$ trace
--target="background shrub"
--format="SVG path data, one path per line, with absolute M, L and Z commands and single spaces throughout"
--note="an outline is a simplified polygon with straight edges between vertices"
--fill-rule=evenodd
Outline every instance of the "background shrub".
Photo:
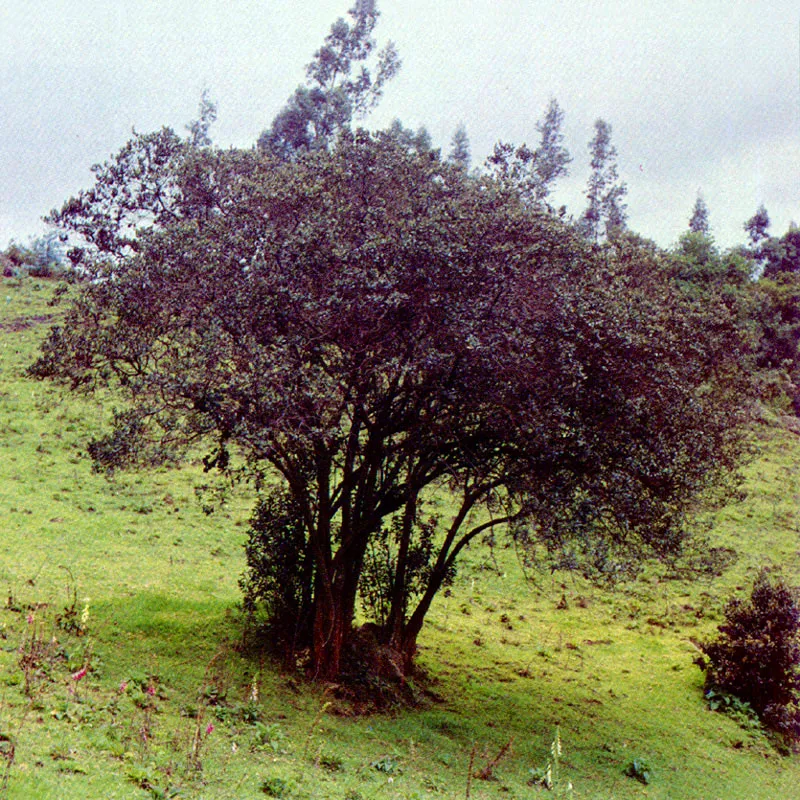
M 706 681 L 707 687 L 727 692 L 750 704 L 765 725 L 794 739 L 800 739 L 800 712 L 797 702 L 800 697 L 800 645 L 797 640 L 800 629 L 800 608 L 797 588 L 788 586 L 781 578 L 771 579 L 767 570 L 763 568 L 755 580 L 749 600 L 730 599 L 724 608 L 725 622 L 719 626 L 720 638 L 701 646 L 708 659 Z

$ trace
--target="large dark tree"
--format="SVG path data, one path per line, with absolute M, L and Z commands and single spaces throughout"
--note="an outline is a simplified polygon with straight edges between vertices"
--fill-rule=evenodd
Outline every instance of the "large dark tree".
M 643 248 L 621 241 L 599 254 L 551 215 L 534 210 L 509 186 L 442 161 L 437 152 L 412 145 L 399 125 L 390 132 L 344 134 L 335 147 L 285 161 L 268 154 L 183 147 L 154 185 L 169 186 L 171 212 L 160 216 L 152 193 L 142 193 L 134 148 L 98 172 L 98 187 L 82 197 L 80 216 L 58 215 L 68 229 L 92 235 L 91 220 L 127 248 L 87 253 L 73 301 L 45 344 L 34 372 L 87 390 L 109 384 L 126 403 L 106 437 L 91 444 L 97 464 L 114 467 L 176 455 L 205 441 L 208 466 L 227 470 L 241 463 L 283 486 L 283 496 L 264 507 L 281 509 L 290 545 L 303 554 L 291 584 L 294 601 L 311 615 L 306 634 L 316 675 L 334 679 L 343 669 L 359 594 L 374 590 L 376 548 L 384 552 L 377 630 L 402 671 L 410 670 L 424 618 L 464 548 L 485 532 L 508 529 L 520 543 L 554 557 L 557 563 L 609 575 L 646 554 L 668 555 L 680 549 L 688 513 L 707 492 L 725 481 L 742 450 L 740 340 L 724 304 L 694 304 L 656 269 L 642 269 Z M 129 198 L 136 198 L 151 224 L 133 232 Z M 108 208 L 112 197 L 127 198 L 117 214 Z M 173 142 L 166 132 L 154 141 Z

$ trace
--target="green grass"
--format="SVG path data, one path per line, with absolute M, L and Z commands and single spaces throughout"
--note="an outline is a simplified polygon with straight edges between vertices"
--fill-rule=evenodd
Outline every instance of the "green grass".
M 535 574 L 526 582 L 511 550 L 498 549 L 493 560 L 479 547 L 465 557 L 451 595 L 438 597 L 421 640 L 420 662 L 436 697 L 423 708 L 356 718 L 323 687 L 308 685 L 267 661 L 243 652 L 238 582 L 251 497 L 234 493 L 225 507 L 207 517 L 193 489 L 208 478 L 197 465 L 105 477 L 92 473 L 84 445 L 110 413 L 109 405 L 30 380 L 23 374 L 47 328 L 49 285 L 29 280 L 3 282 L 0 300 L 0 531 L 0 699 L 0 797 L 73 799 L 178 796 L 186 798 L 465 798 L 469 763 L 482 770 L 510 740 L 511 749 L 492 770 L 494 781 L 471 780 L 472 799 L 551 797 L 547 791 L 528 784 L 531 769 L 546 767 L 556 729 L 561 730 L 561 796 L 570 781 L 576 798 L 782 798 L 796 795 L 800 772 L 798 756 L 780 754 L 763 734 L 706 709 L 695 643 L 714 633 L 724 601 L 733 591 L 745 592 L 761 564 L 779 564 L 790 581 L 800 582 L 799 548 L 800 440 L 776 429 L 760 429 L 760 458 L 747 469 L 747 499 L 716 514 L 714 545 L 735 549 L 738 560 L 719 579 L 667 580 L 661 570 L 649 568 L 642 580 L 609 593 L 569 577 Z M 624 773 L 634 759 L 646 761 L 652 781 L 646 786 Z M 90 667 L 84 679 L 72 679 L 84 665 Z

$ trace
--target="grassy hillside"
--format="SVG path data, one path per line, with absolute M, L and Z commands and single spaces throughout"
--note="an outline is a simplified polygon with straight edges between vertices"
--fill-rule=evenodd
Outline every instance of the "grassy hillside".
M 722 576 L 678 581 L 651 567 L 641 581 L 608 593 L 570 578 L 533 573 L 525 579 L 512 550 L 475 550 L 465 558 L 451 594 L 439 597 L 422 638 L 421 662 L 433 696 L 422 708 L 364 717 L 335 699 L 333 690 L 308 685 L 258 656 L 243 652 L 238 585 L 251 498 L 241 492 L 210 517 L 203 512 L 194 487 L 209 480 L 198 466 L 103 477 L 92 473 L 84 445 L 111 410 L 110 403 L 72 396 L 23 375 L 53 315 L 46 282 L 4 280 L 0 302 L 0 591 L 7 592 L 0 613 L 0 797 L 21 798 L 365 798 L 533 798 L 552 794 L 529 783 L 531 771 L 546 766 L 557 729 L 563 746 L 555 795 L 582 798 L 772 798 L 796 796 L 800 776 L 800 757 L 780 755 L 761 732 L 705 708 L 695 642 L 714 633 L 725 598 L 746 588 L 761 564 L 780 564 L 789 580 L 799 582 L 798 519 L 800 439 L 768 427 L 758 432 L 759 459 L 748 468 L 745 500 L 717 514 L 713 545 L 737 556 Z M 634 760 L 648 764 L 651 781 L 646 785 L 624 774 Z M 467 779 L 471 766 L 490 773 L 491 780 Z

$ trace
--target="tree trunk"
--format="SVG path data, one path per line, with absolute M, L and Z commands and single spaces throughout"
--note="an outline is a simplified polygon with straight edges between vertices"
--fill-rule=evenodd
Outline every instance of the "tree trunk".
M 340 675 L 343 648 L 345 641 L 345 628 L 341 610 L 336 602 L 331 603 L 324 594 L 317 598 L 315 605 L 315 611 L 313 637 L 313 658 L 314 678 L 329 681 L 335 680 Z
M 363 553 L 360 557 L 338 561 L 333 569 L 334 577 L 331 585 L 322 585 L 320 580 L 315 591 L 314 610 L 313 656 L 315 677 L 325 680 L 337 680 L 343 667 L 342 659 L 351 636 L 357 598 L 358 581 L 363 560 Z
M 387 623 L 387 631 L 389 644 L 394 649 L 400 651 L 402 646 L 403 626 L 407 602 L 407 593 L 406 578 L 408 557 L 416 514 L 416 494 L 406 504 L 403 519 L 402 535 L 400 540 L 390 601 L 390 611 Z

